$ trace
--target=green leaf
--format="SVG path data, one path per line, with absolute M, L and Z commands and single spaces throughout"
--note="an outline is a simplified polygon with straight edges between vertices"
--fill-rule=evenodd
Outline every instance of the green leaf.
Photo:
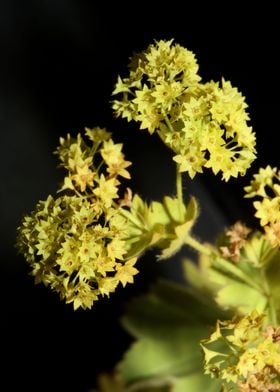
M 133 222 L 140 228 L 145 227 L 146 229 L 146 222 L 148 217 L 149 209 L 147 204 L 143 201 L 139 195 L 135 194 L 133 198 L 133 199 L 130 212 L 131 214 L 131 218 L 133 218 Z
M 204 375 L 203 368 L 202 351 L 200 345 L 200 340 L 209 334 L 210 325 L 214 324 L 218 316 L 214 309 L 206 309 L 190 293 L 186 287 L 170 282 L 161 281 L 154 286 L 149 294 L 133 300 L 128 307 L 128 313 L 122 320 L 125 328 L 138 339 L 131 347 L 125 355 L 118 368 L 127 385 L 135 385 L 151 380 L 172 381 L 175 391 L 183 391 L 183 386 L 189 387 L 191 392 L 200 392 L 208 385 L 219 385 L 209 377 Z
M 172 220 L 172 219 L 165 207 L 164 204 L 157 201 L 153 201 L 151 204 L 150 208 L 149 219 L 149 223 L 150 227 L 153 227 L 157 225 L 163 225 L 165 226 L 169 224 Z
M 176 226 L 175 229 L 175 235 L 176 235 L 175 239 L 174 239 L 170 241 L 168 246 L 164 249 L 158 257 L 158 260 L 161 260 L 166 259 L 171 257 L 175 254 L 181 249 L 185 242 L 185 240 L 189 233 L 193 225 L 193 221 L 189 221 L 181 225 Z
M 163 199 L 163 204 L 166 211 L 168 215 L 173 222 L 179 223 L 183 223 L 182 220 L 182 215 L 185 216 L 186 212 L 186 208 L 184 204 L 180 202 L 177 198 L 172 198 L 166 195 Z
M 200 324 L 204 325 L 205 330 L 219 318 L 227 317 L 227 314 L 222 315 L 221 310 L 212 302 L 210 305 L 207 301 L 207 306 L 194 295 L 191 288 L 172 282 L 168 282 L 164 280 L 160 280 L 152 287 L 149 293 L 130 301 L 127 307 L 127 313 L 122 319 L 122 323 L 127 330 L 134 336 L 139 338 L 144 337 L 158 338 L 160 336 L 165 339 L 166 335 L 170 335 L 170 330 L 176 328 L 180 329 L 187 325 Z
M 257 233 L 250 239 L 252 240 L 247 241 L 242 251 L 241 256 L 241 260 L 252 264 L 258 267 L 261 267 L 269 263 L 272 258 L 276 255 L 278 251 L 277 248 L 272 248 L 271 244 L 259 233 Z
M 126 241 L 130 248 L 127 253 L 127 258 L 138 256 L 143 253 L 150 246 L 153 237 L 153 233 L 149 230 L 148 223 L 149 208 L 147 204 L 143 201 L 139 195 L 135 194 L 133 198 L 132 204 L 130 210 L 123 209 L 121 210 L 122 214 L 127 220 L 127 236 Z
M 158 257 L 159 261 L 160 260 L 166 259 L 171 257 L 179 251 L 185 243 L 185 241 L 191 230 L 197 218 L 198 213 L 198 209 L 196 201 L 194 198 L 191 198 L 185 210 L 184 217 L 184 223 L 175 225 L 173 229 L 174 231 L 173 235 L 174 237 L 164 249 Z M 171 203 L 171 199 L 165 202 L 168 202 L 168 207 L 171 208 L 173 202 Z M 179 210 L 178 213 L 179 215 Z
M 231 261 L 224 259 L 221 257 L 214 257 L 211 267 L 211 272 L 210 279 L 215 282 L 219 284 L 224 284 L 227 279 L 231 279 L 241 283 L 244 283 L 256 289 L 257 290 L 261 290 L 262 288 L 259 284 L 260 279 L 259 275 L 259 270 L 252 265 L 245 263 L 240 262 L 237 264 L 235 264 Z
M 218 304 L 225 309 L 233 309 L 243 314 L 249 313 L 256 308 L 259 312 L 263 312 L 267 307 L 267 298 L 265 295 L 262 285 L 262 278 L 260 274 L 260 269 L 249 263 L 239 262 L 237 265 L 230 261 L 220 258 L 215 258 L 209 272 L 209 276 L 210 280 L 218 285 L 216 291 L 215 297 Z
M 263 267 L 271 264 L 273 257 L 271 249 L 263 238 L 259 238 L 259 234 L 256 234 L 248 241 L 242 251 L 239 263 L 217 256 L 214 252 L 209 255 L 202 255 L 199 259 L 198 266 L 189 261 L 185 261 L 183 265 L 186 278 L 191 285 L 195 295 L 203 302 L 203 298 L 208 299 L 210 303 L 212 298 L 215 298 L 216 302 L 223 310 L 236 311 L 241 314 L 249 313 L 256 308 L 260 312 L 264 312 L 268 306 L 268 300 L 267 291 L 263 277 Z M 265 257 L 269 257 L 270 261 L 263 262 Z
M 237 282 L 228 280 L 227 285 L 218 291 L 216 299 L 217 303 L 223 308 L 227 309 L 230 308 L 234 308 L 241 314 L 245 314 L 249 313 L 254 309 L 263 314 L 267 306 L 267 298 L 258 291 L 252 288 L 247 285 Z
M 202 374 L 198 373 L 194 373 L 186 377 L 184 377 L 176 379 L 174 388 L 172 392 L 203 392 L 201 391 L 210 392 L 216 392 L 220 391 L 221 385 L 221 381 L 216 379 L 212 379 L 207 375 Z
M 129 383 L 137 381 L 143 378 L 164 377 L 177 375 L 195 372 L 199 369 L 201 369 L 202 359 L 199 346 L 196 340 L 205 336 L 200 332 L 199 336 L 197 329 L 191 328 L 188 330 L 177 331 L 179 330 L 172 331 L 172 337 L 171 341 L 160 339 L 142 339 L 134 344 L 125 356 L 123 361 L 119 367 L 125 380 Z
M 130 246 L 128 253 L 128 257 L 136 256 L 142 253 L 147 249 L 154 246 L 164 249 L 159 258 L 161 259 L 169 257 L 178 252 L 183 245 L 186 237 L 190 231 L 197 217 L 198 213 L 197 203 L 193 197 L 186 206 L 176 198 L 165 197 L 162 203 L 154 201 L 149 205 L 142 200 L 139 195 L 136 194 L 133 199 L 131 209 L 127 210 L 123 209 L 122 214 L 127 220 L 127 242 Z
M 129 245 L 129 249 L 127 252 L 126 257 L 129 259 L 138 256 L 138 257 L 144 253 L 149 247 L 152 241 L 151 235 L 148 233 L 141 233 L 137 236 L 132 236 L 126 240 L 128 245 Z
M 209 273 L 211 265 L 211 256 L 206 255 L 204 254 L 200 254 L 197 263 L 195 263 L 191 260 L 185 259 L 182 262 L 183 273 L 186 280 L 190 284 L 192 288 L 197 290 L 200 293 L 204 295 L 208 294 L 208 296 L 217 290 L 218 285 L 209 280 Z

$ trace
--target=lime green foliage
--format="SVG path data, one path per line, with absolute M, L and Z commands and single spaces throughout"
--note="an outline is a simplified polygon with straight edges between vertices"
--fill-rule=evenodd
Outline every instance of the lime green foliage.
M 138 272 L 134 265 L 137 257 L 127 257 L 130 247 L 126 239 L 128 235 L 127 223 L 120 206 L 123 202 L 119 194 L 120 177 L 131 177 L 126 169 L 130 164 L 124 157 L 121 144 L 115 144 L 106 130 L 98 128 L 86 129 L 86 135 L 90 143 L 86 142 L 79 133 L 76 139 L 69 136 L 60 139 L 60 145 L 56 152 L 60 159 L 62 167 L 68 170 L 59 194 L 57 198 L 50 196 L 44 201 L 40 201 L 33 212 L 24 218 L 18 233 L 17 245 L 20 252 L 24 254 L 31 267 L 36 283 L 42 282 L 53 289 L 68 303 L 73 302 L 74 308 L 90 308 L 100 295 L 108 295 L 114 291 L 120 282 L 123 286 L 133 282 L 133 276 Z
M 113 101 L 113 108 L 116 115 L 125 118 L 129 121 L 133 120 L 140 123 L 140 129 L 146 129 L 152 134 L 156 131 L 165 144 L 174 151 L 174 161 L 178 164 L 180 172 L 187 172 L 192 179 L 196 173 L 203 171 L 203 167 L 212 169 L 215 175 L 221 171 L 224 180 L 244 174 L 255 158 L 255 135 L 247 124 L 249 117 L 246 111 L 247 106 L 243 97 L 228 81 L 201 83 L 196 60 L 192 52 L 173 42 L 161 40 L 152 44 L 144 51 L 133 57 L 130 66 L 129 76 L 125 78 L 118 78 L 113 94 L 121 97 Z
M 257 197 L 262 199 L 253 203 L 256 210 L 257 210 L 255 216 L 260 219 L 260 223 L 264 228 L 268 240 L 269 240 L 273 247 L 280 247 L 280 172 L 276 167 L 272 168 L 268 165 L 265 169 L 261 168 L 258 173 L 253 176 L 254 177 L 249 186 L 245 187 L 246 195 L 244 196 L 250 198 Z
M 162 259 L 170 257 L 178 251 L 184 244 L 186 237 L 190 235 L 190 232 L 196 220 L 198 213 L 198 208 L 195 199 L 192 197 L 186 207 L 178 198 L 173 198 L 165 196 L 162 203 L 155 201 L 151 202 L 149 205 L 143 201 L 139 195 L 134 195 L 130 209 L 123 211 L 123 215 L 127 219 L 129 236 L 127 240 L 130 245 L 130 256 L 137 254 L 152 246 L 163 249 L 158 259 Z
M 104 373 L 99 376 L 97 381 L 98 387 L 99 392 L 172 392 L 174 391 L 172 383 L 165 380 L 161 380 L 161 379 L 145 381 L 134 384 L 130 386 L 125 385 L 125 383 L 123 379 L 119 373 L 114 372 L 111 374 Z M 92 392 L 98 392 L 94 390 L 93 390 Z
M 240 318 L 236 318 L 230 321 L 218 321 L 215 330 L 208 339 L 203 340 L 201 344 L 204 352 L 205 366 L 205 373 L 222 380 L 227 391 L 256 392 L 280 391 L 280 329 L 271 325 L 267 326 L 264 315 L 254 311 L 244 317 Z
M 212 322 L 222 315 L 221 311 L 213 304 L 207 309 L 185 288 L 173 283 L 162 281 L 156 284 L 147 295 L 134 300 L 129 305 L 127 313 L 123 320 L 124 326 L 137 340 L 130 348 L 117 368 L 125 382 L 126 386 L 134 390 L 138 385 L 146 388 L 146 392 L 152 385 L 173 386 L 169 391 L 179 392 L 188 391 L 197 392 L 218 390 L 219 381 L 210 379 L 203 375 L 201 351 L 199 345 L 199 340 L 208 335 L 208 329 Z
M 185 261 L 184 266 L 186 278 L 201 296 L 209 296 L 215 299 L 216 303 L 223 309 L 228 310 L 235 314 L 244 315 L 254 310 L 261 312 L 266 312 L 269 321 L 275 325 L 280 318 L 280 289 L 279 285 L 280 273 L 279 265 L 280 263 L 280 252 L 271 246 L 261 233 L 252 233 L 244 242 L 242 247 L 238 249 L 239 257 L 237 261 L 235 252 L 233 260 L 232 255 L 228 250 L 228 257 L 225 257 L 225 251 L 226 245 L 232 245 L 227 240 L 226 235 L 223 241 L 220 240 L 223 245 L 218 245 L 217 249 L 213 248 L 210 255 L 202 255 L 199 260 L 199 264 L 195 265 L 190 261 Z M 232 236 L 235 225 L 232 229 L 225 231 Z M 240 222 L 237 227 L 240 227 Z

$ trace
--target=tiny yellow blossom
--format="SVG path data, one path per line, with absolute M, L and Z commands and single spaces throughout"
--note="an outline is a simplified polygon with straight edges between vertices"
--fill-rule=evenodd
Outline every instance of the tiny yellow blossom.
M 104 128 L 96 127 L 91 129 L 86 127 L 85 129 L 85 133 L 86 135 L 92 142 L 97 143 L 106 141 L 110 139 L 111 137 L 111 133 L 109 132 Z
M 267 195 L 265 186 L 271 187 L 273 184 L 273 179 L 277 177 L 276 172 L 277 174 L 277 169 L 276 167 L 272 168 L 269 164 L 266 168 L 260 168 L 259 172 L 258 173 L 253 175 L 253 180 L 251 180 L 250 185 L 245 187 L 244 189 L 246 193 L 246 197 L 253 197 L 257 196 L 266 197 Z
M 266 237 L 273 247 L 280 247 L 280 220 L 274 220 L 276 221 L 272 222 L 264 227 L 266 235 Z
M 93 186 L 93 182 L 95 175 L 95 174 L 86 164 L 81 167 L 78 166 L 76 169 L 76 173 L 72 175 L 71 176 L 70 178 L 75 185 L 79 189 L 83 192 L 85 191 L 87 186 Z
M 127 283 L 133 283 L 134 279 L 133 276 L 137 274 L 139 272 L 134 266 L 137 260 L 137 258 L 133 258 L 129 260 L 124 264 L 119 263 L 116 268 L 117 272 L 116 277 L 122 284 L 124 288 L 125 287 Z
M 104 204 L 105 207 L 107 208 L 111 206 L 113 202 L 113 198 L 114 199 L 118 198 L 118 189 L 119 181 L 114 178 L 109 179 L 107 180 L 103 174 L 102 174 L 98 182 L 98 186 L 94 189 L 93 193 L 101 199 Z
M 260 219 L 260 222 L 262 226 L 266 226 L 269 222 L 273 222 L 276 221 L 280 219 L 280 197 L 276 197 L 271 199 L 265 198 L 261 201 L 256 201 L 252 203 L 257 211 L 255 215 L 256 217 Z
M 110 140 L 104 142 L 101 150 L 101 155 L 107 165 L 109 166 L 116 163 L 123 158 L 122 147 L 123 146 L 121 143 L 115 144 L 112 139 L 108 139 Z

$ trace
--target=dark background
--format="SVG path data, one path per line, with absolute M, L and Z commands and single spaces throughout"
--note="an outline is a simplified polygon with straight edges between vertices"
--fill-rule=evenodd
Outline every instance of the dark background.
M 174 262 L 155 263 L 152 252 L 146 254 L 138 265 L 141 271 L 134 286 L 119 291 L 109 300 L 102 300 L 90 311 L 73 311 L 46 288 L 34 285 L 23 258 L 18 256 L 14 247 L 16 229 L 24 213 L 29 213 L 37 201 L 55 192 L 62 175 L 56 168 L 57 162 L 52 153 L 57 145 L 59 136 L 80 131 L 86 126 L 107 126 L 116 140 L 125 144 L 127 158 L 133 161 L 132 174 L 132 187 L 148 200 L 161 198 L 163 194 L 174 194 L 173 171 L 174 167 L 170 159 L 171 154 L 158 140 L 138 131 L 136 126 L 113 118 L 109 102 L 117 74 L 125 74 L 128 58 L 132 52 L 142 50 L 155 39 L 173 39 L 195 53 L 200 65 L 200 73 L 204 80 L 227 78 L 246 96 L 252 125 L 257 135 L 258 158 L 249 173 L 266 164 L 278 165 L 279 71 L 278 53 L 279 47 L 279 23 L 276 11 L 268 1 L 245 10 L 245 3 L 225 2 L 221 5 L 187 2 L 170 2 L 166 4 L 154 2 L 106 2 L 63 0 L 38 1 L 0 0 L 0 72 L 1 192 L 0 196 L 1 240 L 1 359 L 2 363 L 0 389 L 4 391 L 71 391 L 84 392 L 93 386 L 97 372 L 111 369 L 131 340 L 118 323 L 125 301 L 146 289 L 160 275 L 180 280 L 179 256 Z M 242 187 L 248 183 L 250 176 L 225 184 L 207 172 L 191 183 L 186 181 L 185 186 L 190 193 L 197 195 L 201 203 L 201 219 L 196 229 L 197 235 L 204 240 L 213 240 L 220 229 L 238 219 L 246 220 L 252 225 L 256 224 L 249 201 L 243 201 Z

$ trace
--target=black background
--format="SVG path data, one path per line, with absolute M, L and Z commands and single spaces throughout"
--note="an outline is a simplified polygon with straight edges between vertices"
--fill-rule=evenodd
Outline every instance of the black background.
M 0 0 L 0 81 L 1 183 L 0 206 L 1 217 L 1 351 L 2 373 L 7 379 L 0 377 L 0 389 L 4 391 L 30 390 L 39 391 L 87 391 L 94 385 L 96 373 L 113 367 L 130 341 L 118 323 L 125 301 L 145 289 L 160 275 L 180 280 L 180 263 L 156 264 L 152 253 L 147 254 L 138 265 L 141 270 L 134 286 L 117 292 L 110 300 L 102 300 L 90 311 L 73 311 L 71 307 L 59 302 L 57 296 L 44 287 L 34 285 L 23 258 L 17 255 L 14 246 L 16 229 L 24 213 L 30 212 L 36 202 L 54 192 L 62 174 L 56 168 L 57 162 L 52 153 L 56 146 L 60 135 L 82 131 L 85 126 L 107 126 L 117 141 L 122 142 L 128 159 L 134 161 L 132 187 L 148 200 L 161 198 L 163 194 L 174 193 L 173 172 L 174 167 L 170 159 L 171 155 L 158 140 L 138 131 L 136 126 L 113 118 L 110 106 L 111 92 L 117 76 L 125 73 L 129 56 L 135 51 L 142 50 L 155 39 L 173 39 L 195 53 L 200 65 L 200 73 L 204 80 L 227 78 L 246 96 L 252 125 L 257 135 L 258 158 L 250 171 L 251 175 L 260 165 L 278 165 L 279 99 L 279 23 L 276 10 L 269 2 L 254 4 L 246 10 L 245 3 L 229 2 L 207 4 L 188 2 L 112 2 L 61 0 L 40 1 Z M 242 201 L 242 187 L 248 183 L 250 177 L 225 184 L 207 172 L 192 183 L 185 182 L 186 189 L 201 199 L 201 220 L 195 232 L 204 240 L 213 240 L 218 230 L 237 219 L 246 220 L 252 225 L 256 225 L 249 201 Z

